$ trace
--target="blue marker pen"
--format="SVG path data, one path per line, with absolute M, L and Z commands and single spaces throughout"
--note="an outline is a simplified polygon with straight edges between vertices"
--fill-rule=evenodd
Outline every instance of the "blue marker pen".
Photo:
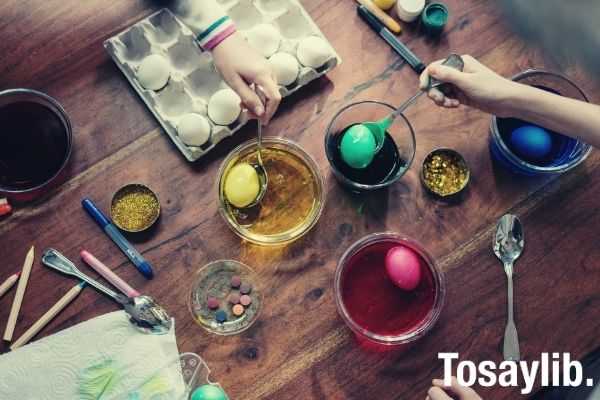
M 142 274 L 148 279 L 153 279 L 153 271 L 151 266 L 143 257 L 127 240 L 112 223 L 90 199 L 84 198 L 82 201 L 82 205 L 85 210 L 121 250 L 131 261 Z

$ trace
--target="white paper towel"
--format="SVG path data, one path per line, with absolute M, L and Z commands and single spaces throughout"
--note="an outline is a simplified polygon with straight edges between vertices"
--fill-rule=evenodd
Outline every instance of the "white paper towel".
M 117 398 L 146 400 L 154 397 L 133 392 L 162 369 L 161 378 L 173 389 L 168 398 L 177 400 L 185 393 L 185 385 L 179 368 L 164 369 L 167 364 L 171 363 L 179 357 L 174 330 L 164 335 L 150 335 L 139 332 L 129 321 L 125 311 L 118 311 L 95 318 L 25 346 L 7 354 L 0 356 L 0 400 L 81 400 L 80 385 L 83 374 L 86 369 L 107 361 L 118 367 L 118 382 L 114 390 L 108 395 L 99 398 L 103 400 Z

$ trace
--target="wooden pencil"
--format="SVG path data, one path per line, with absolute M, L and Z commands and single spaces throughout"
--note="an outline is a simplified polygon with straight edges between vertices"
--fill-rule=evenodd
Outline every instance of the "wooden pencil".
M 13 302 L 9 316 L 3 339 L 6 341 L 11 341 L 13 336 L 18 316 L 24 296 L 34 259 L 35 252 L 34 251 L 34 246 L 32 246 L 26 256 L 19 280 L 16 293 Z
M 0 286 L 0 297 L 1 297 L 12 288 L 19 278 L 20 272 L 19 272 L 12 275 L 4 282 Z
M 356 2 L 364 6 L 391 31 L 397 34 L 401 33 L 402 30 L 400 24 L 392 17 L 382 10 L 370 0 L 356 0 Z
M 84 281 L 72 288 L 38 320 L 20 337 L 10 346 L 11 351 L 26 344 L 67 306 L 75 299 L 85 286 Z

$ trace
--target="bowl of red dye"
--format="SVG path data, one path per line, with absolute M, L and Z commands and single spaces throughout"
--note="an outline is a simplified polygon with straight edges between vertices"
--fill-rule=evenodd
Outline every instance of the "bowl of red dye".
M 5 196 L 17 201 L 30 201 L 45 193 L 60 182 L 71 154 L 73 137 L 70 121 L 62 106 L 53 98 L 43 93 L 28 89 L 11 89 L 0 92 L 0 136 L 2 143 L 0 147 L 0 196 Z
M 432 258 L 419 243 L 390 232 L 371 234 L 354 243 L 344 254 L 340 260 L 336 270 L 334 288 L 337 308 L 343 320 L 358 337 L 376 343 L 386 345 L 401 345 L 417 340 L 429 332 L 438 320 L 443 306 L 446 292 L 444 275 L 436 266 Z M 400 248 L 411 251 L 418 260 L 420 271 L 420 280 L 412 290 L 401 289 L 391 278 L 386 268 L 386 257 L 391 250 Z

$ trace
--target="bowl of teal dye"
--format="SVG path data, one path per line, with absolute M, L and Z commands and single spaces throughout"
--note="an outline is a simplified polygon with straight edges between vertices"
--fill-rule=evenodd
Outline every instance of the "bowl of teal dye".
M 346 162 L 342 156 L 341 147 L 345 136 L 352 128 L 369 121 L 379 121 L 385 118 L 395 110 L 394 106 L 379 101 L 363 101 L 347 105 L 336 114 L 328 126 L 325 137 L 325 151 L 333 174 L 340 184 L 354 192 L 364 192 L 377 190 L 390 186 L 396 182 L 406 173 L 414 159 L 416 146 L 414 130 L 406 117 L 402 114 L 398 116 L 387 130 L 381 147 L 374 156 L 368 166 L 361 168 L 354 168 Z
M 550 148 L 544 156 L 536 159 L 525 157 L 516 144 L 512 135 L 520 129 L 531 129 L 531 123 L 515 118 L 505 118 L 493 116 L 491 122 L 489 147 L 493 160 L 501 167 L 514 173 L 529 176 L 550 175 L 563 173 L 581 164 L 590 154 L 593 146 L 567 136 L 569 132 L 562 133 L 546 130 L 550 138 Z M 536 69 L 530 69 L 518 74 L 512 78 L 514 81 L 578 100 L 588 102 L 587 97 L 579 87 L 568 78 L 562 74 Z

